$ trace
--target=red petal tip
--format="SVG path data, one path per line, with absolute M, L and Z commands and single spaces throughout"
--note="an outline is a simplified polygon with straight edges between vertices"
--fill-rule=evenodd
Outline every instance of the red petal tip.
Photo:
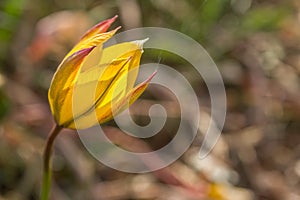
M 156 69 L 148 79 L 150 79 L 150 80 L 157 74 L 157 70 Z
M 115 15 L 115 16 L 109 19 L 105 20 L 104 21 L 99 23 L 98 25 L 101 24 L 104 26 L 107 25 L 108 26 L 107 29 L 118 17 L 118 15 Z
M 157 70 L 155 70 L 151 75 L 151 76 L 147 78 L 144 82 L 145 83 L 150 82 L 148 81 L 152 81 L 150 80 L 154 78 L 153 77 L 157 74 Z
M 110 19 L 112 20 L 116 20 L 114 19 L 118 18 L 118 15 L 115 15 L 115 16 Z
M 118 15 L 115 15 L 115 16 L 111 18 L 100 22 L 94 26 L 83 35 L 82 39 L 89 36 L 91 34 L 103 33 L 107 31 L 110 26 L 118 17 Z

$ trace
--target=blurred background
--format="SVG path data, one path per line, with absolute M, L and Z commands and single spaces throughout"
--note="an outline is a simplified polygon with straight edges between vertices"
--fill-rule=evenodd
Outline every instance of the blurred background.
M 168 28 L 184 33 L 199 42 L 205 48 L 216 63 L 224 80 L 227 97 L 227 115 L 222 135 L 211 154 L 202 161 L 196 157 L 202 142 L 207 122 L 210 118 L 210 101 L 205 84 L 200 77 L 194 75 L 195 71 L 183 60 L 166 52 L 146 51 L 142 62 L 153 61 L 172 66 L 188 79 L 198 96 L 201 108 L 201 121 L 198 134 L 189 150 L 177 161 L 166 168 L 154 173 L 138 174 L 123 173 L 109 168 L 95 160 L 84 148 L 75 132 L 65 129 L 56 141 L 53 165 L 53 176 L 52 199 L 59 200 L 105 199 L 112 200 L 154 199 L 165 200 L 187 199 L 236 200 L 296 200 L 300 199 L 300 28 L 300 2 L 296 0 L 151 0 L 144 1 L 132 0 L 44 0 L 0 0 L 0 7 L 0 200 L 33 200 L 38 199 L 40 189 L 42 152 L 47 135 L 53 123 L 47 100 L 47 91 L 54 72 L 62 59 L 85 31 L 98 22 L 118 14 L 119 16 L 112 28 L 122 25 L 122 31 L 137 27 L 155 26 Z M 176 102 L 168 90 L 150 86 L 142 97 L 130 109 L 134 119 L 140 126 L 149 123 L 148 108 L 155 103 L 160 103 L 165 106 L 168 114 L 167 122 L 158 135 L 144 140 L 137 140 L 125 137 L 112 120 L 103 126 L 109 135 L 119 136 L 118 145 L 138 144 L 135 150 L 148 151 L 162 147 L 174 136 L 180 122 L 180 111 Z

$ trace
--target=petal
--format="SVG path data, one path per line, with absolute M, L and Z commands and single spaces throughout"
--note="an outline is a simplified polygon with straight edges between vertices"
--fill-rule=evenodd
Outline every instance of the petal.
M 75 52 L 80 50 L 82 49 L 89 48 L 89 47 L 102 45 L 102 44 L 113 36 L 120 28 L 120 27 L 117 28 L 111 31 L 94 35 L 86 39 L 79 41 L 72 50 L 68 53 L 64 59 L 66 58 Z
M 117 101 L 111 101 L 108 103 L 104 105 L 99 105 L 95 108 L 94 112 L 91 112 L 84 116 L 76 120 L 76 124 L 75 126 L 74 122 L 69 125 L 68 128 L 77 129 L 82 129 L 90 127 L 97 124 L 98 123 L 100 124 L 105 122 L 108 121 L 113 118 L 113 114 L 117 114 L 124 110 L 137 100 L 140 96 L 145 90 L 148 87 L 149 83 L 154 76 L 157 72 L 155 71 L 148 79 L 141 83 L 129 92 L 126 96 L 121 99 Z
M 93 47 L 91 48 L 83 49 L 83 50 L 76 52 L 63 61 L 59 66 L 53 77 L 48 93 L 48 98 L 51 110 L 57 122 L 59 121 L 60 111 L 61 106 L 63 103 L 65 96 L 65 89 L 68 89 L 70 85 L 74 82 L 76 76 L 85 57 L 92 51 Z
M 99 23 L 86 32 L 82 37 L 81 40 L 84 40 L 91 37 L 92 36 L 97 34 L 106 32 L 110 26 L 116 19 L 118 16 L 119 15 L 115 15 L 115 16 L 109 19 L 103 21 Z
M 129 69 L 140 66 L 139 65 L 142 52 L 143 52 L 141 42 L 145 40 L 137 41 L 127 42 L 111 46 L 106 48 L 102 51 L 97 50 L 98 46 L 93 50 L 85 60 L 82 65 L 80 74 L 82 83 L 84 82 L 88 82 L 97 80 L 110 79 L 116 74 L 112 72 L 104 75 L 100 77 L 109 64 L 118 60 L 126 60 L 131 57 L 130 65 Z M 99 62 L 99 58 L 101 58 L 100 60 Z M 109 70 L 110 68 L 106 69 Z
M 99 66 L 100 61 L 102 56 L 103 48 L 102 50 L 102 45 L 97 45 L 99 46 L 96 46 L 93 50 L 87 57 L 84 61 L 81 68 L 80 72 L 83 73 L 83 72 L 91 69 L 91 68 L 95 68 L 95 67 Z
M 115 82 L 127 72 L 126 67 L 125 67 L 129 61 L 131 59 L 129 58 L 126 59 L 116 60 L 107 67 L 106 67 L 102 73 L 97 76 L 103 76 L 110 75 L 111 78 L 99 81 L 96 79 L 93 81 L 90 80 L 94 78 L 93 74 L 91 74 L 86 72 L 78 75 L 77 83 L 71 88 L 72 92 L 64 98 L 69 100 L 68 101 L 72 102 L 69 107 L 63 105 L 61 108 L 62 112 L 68 112 L 72 111 L 73 116 L 68 118 L 69 119 L 61 123 L 66 127 L 68 127 L 68 124 L 74 119 L 82 118 L 81 117 L 90 113 L 95 107 L 97 103 L 102 101 L 107 94 L 111 95 L 111 91 Z M 115 76 L 111 76 L 112 73 Z M 97 122 L 97 120 L 94 121 Z
M 148 38 L 146 39 L 120 43 L 121 44 L 116 44 L 108 47 L 103 50 L 103 54 L 101 59 L 101 63 L 109 63 L 113 60 L 117 58 L 124 57 L 126 57 L 127 54 L 130 53 L 137 51 L 141 51 L 142 52 L 143 45 L 148 39 Z
M 103 57 L 99 66 L 95 66 L 85 71 L 82 69 L 96 50 L 97 48 L 94 49 L 85 60 L 82 67 L 80 72 L 76 81 L 76 86 L 74 89 L 75 97 L 74 95 L 75 104 L 73 112 L 77 117 L 89 110 L 93 109 L 96 104 L 100 104 L 104 105 L 110 102 L 112 99 L 119 98 L 119 99 L 124 97 L 128 91 L 128 77 L 131 77 L 131 84 L 134 85 L 137 73 L 137 69 L 132 77 L 133 72 L 131 70 L 129 76 L 128 73 L 131 68 L 139 66 L 140 59 L 142 50 L 140 41 L 136 41 L 134 42 L 130 42 L 124 43 L 120 45 L 116 45 L 117 47 L 121 47 L 122 51 L 116 51 L 121 48 L 110 48 L 109 51 L 103 51 Z M 118 59 L 113 59 L 117 57 L 112 56 L 113 52 L 117 52 L 116 56 L 120 56 Z M 129 49 L 129 52 L 125 51 L 125 49 Z M 112 62 L 110 63 L 104 63 L 102 62 Z M 130 87 L 131 90 L 133 86 Z
M 79 117 L 95 107 L 95 105 L 102 101 L 106 96 L 111 94 L 114 89 L 115 82 L 119 80 L 126 72 L 127 74 L 126 66 L 130 59 L 131 58 L 119 60 L 115 61 L 105 68 L 101 75 L 100 73 L 97 78 L 104 77 L 109 75 L 109 78 L 99 80 L 91 81 L 94 77 L 94 74 L 89 74 L 83 73 L 78 76 L 78 80 L 73 90 L 73 97 L 74 103 L 73 107 L 74 117 Z M 111 76 L 112 73 L 115 76 Z
M 136 80 L 136 78 L 138 74 L 138 68 L 140 64 L 140 59 L 143 52 L 143 44 L 149 39 L 143 39 L 145 40 L 140 40 L 128 42 L 126 42 L 114 45 L 104 49 L 102 54 L 101 63 L 109 63 L 115 58 L 123 58 L 130 57 L 131 55 L 132 58 L 129 64 L 129 70 L 128 68 L 129 73 L 128 75 L 126 84 L 127 86 L 126 90 L 127 92 L 132 89 Z
M 113 111 L 118 113 L 121 112 L 125 109 L 131 105 L 138 99 L 148 86 L 150 81 L 152 80 L 155 75 L 156 75 L 157 71 L 154 71 L 148 79 L 147 79 L 143 82 L 138 85 L 128 93 L 124 99 L 119 103 L 119 107 L 120 108 L 116 107 L 117 109 Z

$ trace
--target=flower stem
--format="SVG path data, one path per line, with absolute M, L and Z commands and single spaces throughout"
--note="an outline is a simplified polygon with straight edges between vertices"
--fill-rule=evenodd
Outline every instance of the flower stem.
M 50 192 L 51 182 L 51 165 L 50 167 L 51 161 L 52 150 L 53 144 L 55 139 L 62 129 L 62 127 L 61 127 L 56 124 L 55 125 L 52 129 L 47 139 L 46 146 L 44 150 L 43 161 L 43 177 L 41 195 L 40 200 L 48 200 Z

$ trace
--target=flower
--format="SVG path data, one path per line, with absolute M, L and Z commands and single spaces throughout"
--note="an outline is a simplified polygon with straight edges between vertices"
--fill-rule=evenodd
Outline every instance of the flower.
M 117 17 L 116 16 L 98 24 L 85 33 L 81 39 L 65 57 L 59 66 L 53 77 L 48 93 L 48 97 L 51 110 L 55 120 L 58 125 L 65 128 L 78 129 L 88 128 L 97 124 L 105 122 L 113 118 L 113 115 L 120 112 L 132 104 L 146 89 L 155 72 L 145 81 L 134 87 L 138 72 L 141 56 L 143 51 L 142 46 L 146 40 L 141 40 L 121 43 L 103 49 L 103 43 L 112 37 L 120 27 L 108 32 L 107 30 Z

